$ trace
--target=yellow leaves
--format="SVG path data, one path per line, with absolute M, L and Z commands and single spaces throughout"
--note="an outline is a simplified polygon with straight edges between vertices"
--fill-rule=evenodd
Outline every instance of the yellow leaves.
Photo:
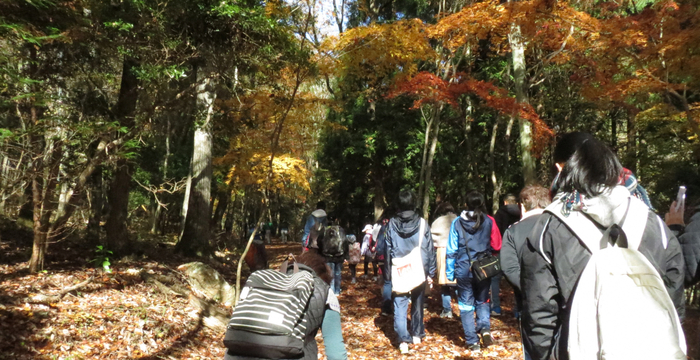
M 237 157 L 225 157 L 218 160 L 218 163 L 225 164 L 230 164 L 229 161 L 233 161 L 225 179 L 225 183 L 230 186 L 234 185 L 240 187 L 253 185 L 260 189 L 265 187 L 269 170 L 269 166 L 270 152 L 239 152 Z M 309 182 L 310 174 L 303 160 L 287 154 L 276 155 L 273 161 L 273 175 L 270 184 L 272 189 L 285 190 L 293 185 L 300 190 L 300 194 L 304 192 L 310 192 Z
M 433 59 L 436 54 L 430 45 L 425 26 L 418 18 L 411 20 L 404 20 L 386 24 L 374 24 L 364 27 L 353 28 L 342 34 L 328 39 L 324 44 L 323 48 L 333 56 L 338 74 L 342 78 L 349 76 L 365 80 L 374 89 L 387 86 L 389 78 L 396 73 L 408 75 L 417 71 L 416 63 Z

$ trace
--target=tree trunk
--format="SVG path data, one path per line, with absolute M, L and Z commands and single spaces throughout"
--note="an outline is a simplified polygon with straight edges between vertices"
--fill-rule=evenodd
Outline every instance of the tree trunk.
M 497 117 L 493 125 L 489 149 L 489 164 L 491 175 L 491 182 L 493 187 L 492 198 L 492 212 L 494 213 L 498 210 L 499 206 L 499 199 L 501 191 L 501 183 L 497 180 L 495 161 L 496 163 L 495 154 L 496 137 L 497 135 L 500 118 Z
M 100 235 L 100 229 L 102 218 L 104 200 L 103 187 L 103 179 L 102 168 L 98 167 L 94 172 L 91 177 L 90 197 L 91 213 L 88 223 L 87 230 L 88 235 L 87 236 L 89 240 L 96 244 L 99 243 Z
M 223 218 L 229 203 L 230 197 L 231 195 L 229 190 L 225 188 L 225 192 L 220 194 L 216 209 L 216 210 L 212 219 L 212 226 L 217 232 L 221 230 Z
M 210 203 L 212 172 L 212 119 L 216 94 L 214 90 L 215 83 L 210 73 L 197 70 L 198 83 L 197 90 L 197 114 L 195 121 L 194 145 L 190 171 L 190 191 L 184 230 L 176 249 L 183 254 L 201 256 L 207 255 L 211 251 L 210 240 L 210 233 L 211 211 Z
M 516 99 L 520 103 L 529 103 L 527 91 L 525 52 L 526 46 L 521 34 L 520 26 L 516 25 L 512 25 L 508 38 L 512 53 Z M 520 131 L 520 149 L 521 155 L 523 176 L 525 185 L 533 184 L 537 182 L 535 160 L 531 153 L 532 143 L 532 124 L 524 119 L 518 119 Z
M 132 164 L 127 160 L 123 158 L 118 160 L 113 179 L 108 192 L 108 198 L 110 209 L 106 225 L 106 234 L 107 248 L 118 254 L 125 250 L 129 242 L 127 225 L 128 209 L 128 202 L 132 169 Z M 123 69 L 119 97 L 114 114 L 122 127 L 133 128 L 135 124 L 135 114 L 138 95 L 138 80 L 135 73 L 137 62 L 132 59 L 126 58 L 123 63 Z
M 384 198 L 385 194 L 384 193 L 382 177 L 379 171 L 375 171 L 373 176 L 374 184 L 374 197 L 373 201 L 374 209 L 374 218 L 375 222 L 379 220 L 384 210 L 385 206 Z
M 637 133 L 634 115 L 628 112 L 627 125 L 627 156 L 628 160 L 627 164 L 625 164 L 627 168 L 636 174 L 637 172 L 638 146 L 637 148 Z
M 422 203 L 423 218 L 427 219 L 429 218 L 430 194 L 432 171 L 432 167 L 438 139 L 440 126 L 442 105 L 436 105 L 433 111 L 431 122 L 434 126 L 430 135 L 429 146 L 427 156 L 425 163 L 425 169 L 423 183 L 424 183 Z
M 418 199 L 423 199 L 424 190 L 425 186 L 425 172 L 427 159 L 428 155 L 428 151 L 430 140 L 430 135 L 432 128 L 432 122 L 433 118 L 432 115 L 429 119 L 425 119 L 426 123 L 425 131 L 424 136 L 424 142 L 422 158 L 420 172 L 418 182 L 419 182 Z

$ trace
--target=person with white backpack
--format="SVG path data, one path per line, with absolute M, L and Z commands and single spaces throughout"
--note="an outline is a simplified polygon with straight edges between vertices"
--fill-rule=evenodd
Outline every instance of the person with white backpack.
M 679 242 L 659 217 L 620 183 L 622 167 L 617 157 L 607 146 L 588 134 L 572 133 L 564 136 L 557 144 L 553 156 L 558 173 L 552 187 L 554 198 L 528 236 L 526 250 L 522 253 L 521 283 L 523 299 L 522 325 L 524 345 L 532 359 L 540 360 L 635 359 L 663 360 L 668 359 L 685 359 L 686 345 L 678 314 L 683 306 L 683 283 L 684 265 Z
M 394 328 L 398 336 L 400 344 L 399 349 L 402 354 L 408 353 L 408 343 L 419 344 L 425 335 L 425 330 L 423 320 L 426 281 L 432 285 L 432 279 L 436 274 L 436 260 L 430 228 L 426 221 L 415 212 L 417 200 L 415 193 L 410 190 L 404 190 L 399 193 L 398 202 L 398 213 L 389 222 L 385 236 L 385 241 L 379 244 L 378 253 L 383 253 L 385 260 L 385 266 L 384 271 L 389 275 L 394 296 Z M 411 329 L 408 331 L 407 318 L 409 300 L 411 304 Z

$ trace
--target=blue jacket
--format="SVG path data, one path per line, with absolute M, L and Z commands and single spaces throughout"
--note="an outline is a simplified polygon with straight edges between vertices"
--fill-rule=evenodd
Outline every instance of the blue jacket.
M 384 254 L 385 261 L 383 271 L 385 280 L 390 280 L 392 257 L 402 257 L 409 254 L 418 245 L 419 237 L 418 233 L 420 226 L 421 217 L 413 211 L 404 211 L 397 214 L 387 225 L 386 232 L 382 231 L 384 235 L 380 235 L 383 241 L 377 241 L 377 254 Z M 425 226 L 421 248 L 421 252 L 424 270 L 427 277 L 435 277 L 437 266 L 435 253 L 429 224 L 425 220 Z
M 304 228 L 304 232 L 301 241 L 304 247 L 308 247 L 307 240 L 313 226 L 317 221 L 322 223 L 324 226 L 327 225 L 327 215 L 325 211 L 321 209 L 318 209 L 314 211 L 307 217 Z
M 494 225 L 492 220 L 484 213 L 483 222 L 478 229 L 474 229 L 475 221 L 468 218 L 465 211 L 458 217 L 452 222 L 449 235 L 446 252 L 446 275 L 448 280 L 453 281 L 455 278 L 466 279 L 470 277 L 471 264 L 469 260 L 470 255 L 472 260 L 476 259 L 480 254 L 493 251 L 491 244 L 491 230 Z M 471 254 L 467 256 L 467 244 Z

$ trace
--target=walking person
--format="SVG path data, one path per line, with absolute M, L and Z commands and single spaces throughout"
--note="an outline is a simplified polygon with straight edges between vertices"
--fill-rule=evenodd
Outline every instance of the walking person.
M 423 321 L 425 286 L 426 281 L 431 284 L 436 272 L 436 261 L 430 228 L 426 221 L 415 212 L 417 200 L 415 193 L 410 190 L 404 190 L 399 193 L 397 206 L 398 212 L 389 222 L 386 230 L 383 253 L 385 257 L 385 272 L 390 275 L 391 286 L 394 293 L 394 327 L 400 342 L 399 349 L 402 354 L 409 353 L 408 343 L 419 344 L 425 335 L 425 330 Z M 409 331 L 407 321 L 409 301 L 411 305 L 411 325 Z
M 489 297 L 490 279 L 478 281 L 472 270 L 473 261 L 493 252 L 492 243 L 498 243 L 499 249 L 501 238 L 493 239 L 499 235 L 498 231 L 493 231 L 496 225 L 492 218 L 486 215 L 484 196 L 477 191 L 471 191 L 467 196 L 466 203 L 467 209 L 452 222 L 447 246 L 446 261 L 446 270 L 447 280 L 457 280 L 458 300 L 458 305 L 466 341 L 467 348 L 473 351 L 479 351 L 481 347 L 478 334 L 484 347 L 490 346 L 493 342 L 490 331 L 490 318 Z
M 564 136 L 556 145 L 553 157 L 558 174 L 549 193 L 555 196 L 527 238 L 527 246 L 522 255 L 520 277 L 523 299 L 522 323 L 523 341 L 528 354 L 535 360 L 555 359 L 560 360 L 598 358 L 604 354 L 606 359 L 684 359 L 685 343 L 676 312 L 682 312 L 684 266 L 679 242 L 660 218 L 619 182 L 623 170 L 616 155 L 605 145 L 589 134 L 572 133 Z M 613 271 L 605 271 L 606 266 L 623 267 Z M 615 285 L 596 292 L 604 284 Z M 615 296 L 606 299 L 606 290 Z M 594 267 L 586 267 L 591 261 Z
M 382 297 L 381 316 L 389 316 L 393 315 L 393 300 L 391 280 L 391 273 L 387 270 L 385 254 L 386 246 L 386 236 L 389 222 L 393 216 L 394 212 L 393 207 L 387 207 L 382 213 L 378 222 L 380 226 L 376 240 L 376 254 L 375 259 L 378 263 L 378 270 L 381 275 L 382 285 Z
M 357 281 L 356 276 L 357 268 L 357 264 L 359 264 L 361 259 L 361 245 L 354 234 L 346 234 L 348 245 L 349 251 L 348 262 L 348 266 L 350 270 L 351 276 L 351 284 L 355 284 Z
M 342 267 L 349 255 L 349 248 L 344 229 L 336 224 L 325 228 L 322 237 L 317 238 L 318 252 L 326 258 L 327 264 L 331 271 L 332 277 L 330 286 L 337 297 L 341 292 Z
M 329 287 L 332 278 L 323 256 L 319 255 L 315 249 L 297 256 L 295 260 L 296 264 L 289 264 L 288 268 L 282 270 L 291 275 L 296 267 L 299 271 L 312 273 L 313 279 L 313 292 L 307 306 L 304 310 L 303 317 L 306 326 L 303 335 L 303 354 L 293 358 L 307 360 L 318 359 L 318 348 L 316 338 L 317 332 L 321 330 L 326 357 L 330 360 L 348 360 L 347 353 L 343 338 L 339 302 Z M 224 360 L 250 360 L 261 359 L 260 354 L 246 353 L 245 349 L 254 349 L 256 353 L 270 349 L 270 345 L 279 345 L 279 337 L 272 336 L 261 343 L 245 343 L 242 348 L 228 348 L 224 356 Z M 256 313 L 269 311 L 269 307 L 263 304 L 260 310 L 256 309 Z M 289 342 L 284 342 L 281 347 L 285 349 L 291 348 Z M 275 312 L 269 312 L 278 316 L 282 314 Z M 239 335 L 233 339 L 242 339 Z
M 506 194 L 503 200 L 503 206 L 500 207 L 492 219 L 496 221 L 497 228 L 501 237 L 510 226 L 520 220 L 521 216 L 521 211 L 516 196 L 513 194 Z M 499 274 L 491 278 L 491 294 L 490 298 L 491 316 L 500 316 L 502 311 L 500 304 L 500 281 L 503 275 Z
M 543 212 L 545 207 L 550 204 L 549 190 L 544 187 L 536 185 L 528 185 L 520 193 L 520 201 L 521 205 L 522 219 L 509 227 L 504 234 L 500 257 L 501 264 L 505 277 L 512 284 L 514 291 L 515 302 L 514 316 L 520 323 L 520 314 L 522 307 L 522 299 L 520 283 L 520 264 L 523 252 L 525 250 L 527 239 Z M 523 348 L 524 360 L 532 360 L 527 351 Z
M 360 277 L 364 279 L 368 278 L 369 274 L 369 264 L 372 263 L 373 267 L 373 273 L 374 279 L 376 282 L 377 270 L 377 262 L 375 258 L 376 254 L 376 238 L 374 235 L 374 230 L 375 226 L 368 224 L 363 228 L 364 235 L 361 250 L 361 254 L 364 259 L 364 274 Z
M 455 292 L 457 286 L 456 282 L 447 280 L 446 271 L 446 252 L 449 235 L 452 222 L 457 218 L 453 206 L 448 202 L 440 203 L 435 211 L 435 219 L 431 226 L 431 233 L 436 252 L 437 270 L 437 281 L 441 288 L 441 297 L 443 310 L 440 315 L 441 318 L 453 318 L 452 307 L 452 297 Z
M 316 210 L 313 211 L 307 218 L 304 226 L 304 230 L 301 241 L 304 249 L 310 248 L 309 240 L 310 234 L 313 228 L 318 228 L 322 225 L 324 227 L 328 225 L 327 212 L 326 214 L 325 209 L 326 205 L 324 201 L 319 201 L 316 205 Z

